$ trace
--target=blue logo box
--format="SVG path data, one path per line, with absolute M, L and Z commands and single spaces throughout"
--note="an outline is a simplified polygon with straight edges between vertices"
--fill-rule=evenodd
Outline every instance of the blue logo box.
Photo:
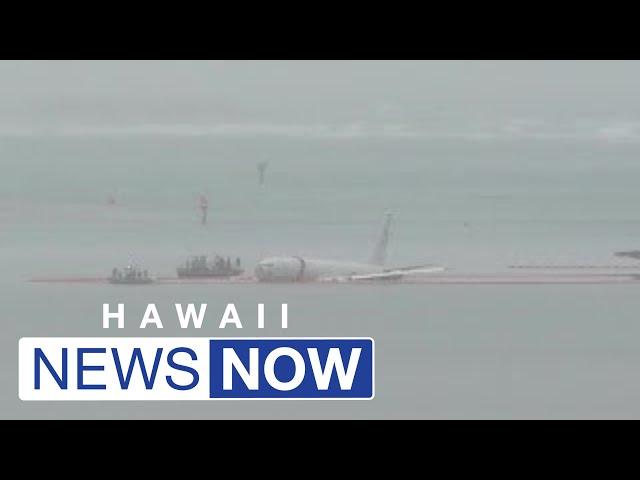
M 225 339 L 210 339 L 210 388 L 209 395 L 212 399 L 373 399 L 375 393 L 374 380 L 374 340 L 369 338 L 283 338 L 257 339 L 241 338 Z

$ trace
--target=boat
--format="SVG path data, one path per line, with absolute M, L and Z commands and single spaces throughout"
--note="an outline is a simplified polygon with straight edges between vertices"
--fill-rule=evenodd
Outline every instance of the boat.
M 236 258 L 233 263 L 230 257 L 224 258 L 220 256 L 216 255 L 212 261 L 209 261 L 207 256 L 203 255 L 189 257 L 186 261 L 185 264 L 177 268 L 177 274 L 179 278 L 229 278 L 241 275 L 244 271 L 241 267 L 240 258 Z
M 614 254 L 618 257 L 623 258 L 629 258 L 637 260 L 640 260 L 640 251 L 634 250 L 636 251 L 631 251 L 617 252 Z
M 137 265 L 129 264 L 122 270 L 114 268 L 108 282 L 112 284 L 143 285 L 154 283 L 154 279 L 149 275 L 147 270 L 141 270 Z

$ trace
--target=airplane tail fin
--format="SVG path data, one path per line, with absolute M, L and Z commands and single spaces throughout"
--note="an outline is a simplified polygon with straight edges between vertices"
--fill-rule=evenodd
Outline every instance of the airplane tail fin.
M 393 217 L 392 213 L 386 213 L 383 229 L 380 237 L 376 245 L 371 257 L 370 262 L 373 265 L 384 265 L 386 261 L 387 253 L 387 248 L 389 241 L 390 237 L 391 225 Z

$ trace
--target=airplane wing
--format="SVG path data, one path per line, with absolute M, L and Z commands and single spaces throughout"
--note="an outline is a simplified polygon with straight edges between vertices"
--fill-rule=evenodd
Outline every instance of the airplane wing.
M 407 276 L 429 274 L 443 272 L 445 269 L 439 266 L 417 266 L 415 267 L 405 267 L 389 270 L 380 273 L 361 275 L 356 275 L 349 278 L 353 281 L 387 281 L 400 280 Z
M 342 277 L 323 278 L 322 281 L 329 282 L 371 282 L 398 281 L 408 276 L 437 273 L 445 271 L 445 267 L 435 266 L 415 266 L 413 267 L 403 267 L 387 270 L 383 272 L 370 274 L 354 275 Z

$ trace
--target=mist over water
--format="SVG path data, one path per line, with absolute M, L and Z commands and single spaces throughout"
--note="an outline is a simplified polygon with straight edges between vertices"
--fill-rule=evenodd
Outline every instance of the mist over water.
M 640 302 L 634 285 L 157 285 L 135 288 L 106 285 L 32 284 L 33 277 L 103 276 L 133 260 L 156 275 L 171 276 L 188 255 L 212 253 L 241 257 L 249 273 L 262 257 L 280 254 L 367 261 L 378 235 L 385 211 L 396 213 L 388 259 L 390 267 L 434 262 L 458 273 L 506 272 L 510 264 L 571 264 L 634 265 L 633 261 L 614 258 L 615 251 L 640 248 L 640 161 L 640 105 L 630 86 L 640 80 L 638 64 L 478 64 L 264 63 L 164 64 L 100 63 L 21 64 L 0 62 L 0 167 L 0 251 L 3 334 L 1 338 L 0 417 L 147 418 L 246 418 L 639 417 L 640 328 L 635 318 Z M 41 404 L 20 402 L 17 397 L 17 339 L 24 336 L 255 335 L 319 336 L 370 336 L 376 339 L 376 398 L 373 402 L 86 404 Z M 179 330 L 173 303 L 209 303 L 206 323 L 201 331 Z M 101 303 L 126 303 L 127 329 L 105 331 L 101 327 Z M 166 327 L 162 332 L 137 329 L 147 303 L 156 303 Z M 216 328 L 227 303 L 235 302 L 245 327 L 241 332 Z M 197 202 L 202 192 L 209 198 L 209 224 L 200 226 Z M 278 329 L 279 303 L 289 303 L 289 331 Z M 257 303 L 267 304 L 267 330 L 258 331 L 256 322 Z M 257 163 L 269 161 L 265 185 L 258 186 Z M 48 70 L 53 81 L 46 89 L 36 75 Z M 261 82 L 247 74 L 260 71 Z M 476 83 L 462 73 L 476 73 Z
M 27 253 L 22 269 L 34 262 L 34 268 L 23 272 L 32 276 L 61 273 L 92 274 L 108 271 L 112 262 L 125 263 L 131 258 L 154 267 L 160 273 L 170 273 L 186 254 L 219 251 L 244 258 L 250 264 L 267 255 L 284 253 L 366 261 L 378 235 L 385 211 L 396 214 L 389 258 L 389 264 L 441 263 L 452 269 L 467 271 L 497 271 L 515 262 L 616 263 L 612 252 L 635 247 L 640 234 L 637 211 L 638 193 L 635 180 L 640 170 L 634 145 L 570 140 L 546 140 L 490 141 L 366 139 L 332 140 L 277 138 L 264 139 L 158 138 L 85 139 L 81 138 L 3 139 L 1 155 L 10 175 L 2 176 L 0 217 L 8 227 L 4 234 L 5 252 L 16 261 L 20 252 Z M 209 225 L 200 226 L 196 197 L 204 192 L 210 200 Z M 265 186 L 259 187 L 256 165 L 265 158 L 270 161 Z M 113 196 L 117 204 L 107 205 L 108 196 Z M 69 256 L 60 263 L 58 255 Z

